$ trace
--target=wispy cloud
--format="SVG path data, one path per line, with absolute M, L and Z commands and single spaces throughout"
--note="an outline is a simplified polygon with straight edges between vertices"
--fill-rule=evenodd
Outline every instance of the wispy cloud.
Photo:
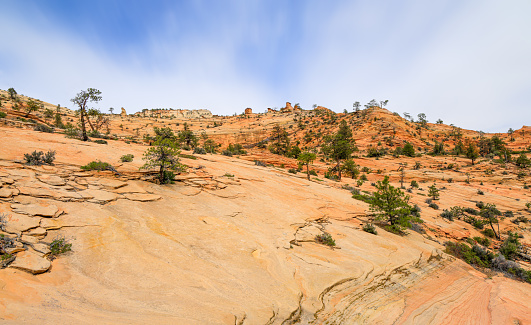
M 340 111 L 351 108 L 354 101 L 366 102 L 373 98 L 390 100 L 389 109 L 400 112 L 426 113 L 432 122 L 441 117 L 445 122 L 487 131 L 503 131 L 531 122 L 531 110 L 527 108 L 527 93 L 531 86 L 531 37 L 531 23 L 526 16 L 531 7 L 527 1 L 471 1 L 462 2 L 448 1 L 429 2 L 421 1 L 322 2 L 318 1 L 237 1 L 222 3 L 209 1 L 171 2 L 154 2 L 152 6 L 118 1 L 96 2 L 94 10 L 76 20 L 66 18 L 67 12 L 57 13 L 57 8 L 49 8 L 38 2 L 21 6 L 12 1 L 0 15 L 0 28 L 5 31 L 0 47 L 0 88 L 14 87 L 31 96 L 68 106 L 68 100 L 84 88 L 95 87 L 103 91 L 102 109 L 124 107 L 130 112 L 152 107 L 207 108 L 218 114 L 240 113 L 246 106 L 261 111 L 268 107 L 280 106 L 286 101 L 300 102 L 306 109 L 315 103 Z

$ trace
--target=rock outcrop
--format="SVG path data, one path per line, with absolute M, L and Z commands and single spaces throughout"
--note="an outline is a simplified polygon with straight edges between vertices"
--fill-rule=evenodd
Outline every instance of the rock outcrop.
M 213 117 L 212 113 L 209 110 L 205 109 L 190 110 L 184 109 L 155 109 L 149 110 L 147 109 L 140 112 L 133 114 L 136 116 L 147 117 L 170 118 L 184 118 L 188 119 L 203 118 L 209 118 Z
M 122 106 L 121 110 L 121 114 L 120 112 L 121 117 L 126 117 L 127 115 L 126 111 Z

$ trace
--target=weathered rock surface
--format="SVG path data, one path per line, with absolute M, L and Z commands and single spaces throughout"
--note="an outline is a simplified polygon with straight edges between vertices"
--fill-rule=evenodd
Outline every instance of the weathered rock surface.
M 105 146 L 81 143 L 58 134 L 39 134 L 39 142 L 34 140 L 35 132 L 0 127 L 0 138 L 7 139 L 0 153 L 0 159 L 20 159 L 27 149 L 46 145 L 58 152 L 56 176 L 87 188 L 76 200 L 67 198 L 61 189 L 37 180 L 38 169 L 16 171 L 23 166 L 9 163 L 9 174 L 15 180 L 13 187 L 40 188 L 49 193 L 46 200 L 36 199 L 30 189 L 22 196 L 0 201 L 0 211 L 10 211 L 12 203 L 24 205 L 41 204 L 61 200 L 57 205 L 69 212 L 57 218 L 41 218 L 40 226 L 23 233 L 20 240 L 29 250 L 17 253 L 44 264 L 47 244 L 31 234 L 47 232 L 46 243 L 60 233 L 73 242 L 73 253 L 55 259 L 52 271 L 36 276 L 10 268 L 0 271 L 0 319 L 14 323 L 195 324 L 517 324 L 531 323 L 530 285 L 496 275 L 488 276 L 441 252 L 444 247 L 439 244 L 450 238 L 481 236 L 478 231 L 460 221 L 448 224 L 439 217 L 440 211 L 454 205 L 474 207 L 477 200 L 486 198 L 505 211 L 510 209 L 527 217 L 524 205 L 530 194 L 521 190 L 522 185 L 485 185 L 444 182 L 438 212 L 425 204 L 426 190 L 413 190 L 411 202 L 420 205 L 427 235 L 412 233 L 402 238 L 378 228 L 378 236 L 361 231 L 362 224 L 369 221 L 367 203 L 353 200 L 350 191 L 339 188 L 345 184 L 355 186 L 356 181 L 346 178 L 340 182 L 313 179 L 309 182 L 278 168 L 256 167 L 253 162 L 219 155 L 204 155 L 195 160 L 183 158 L 198 174 L 185 177 L 175 184 L 162 186 L 138 181 L 116 188 L 102 185 L 96 179 L 105 178 L 105 173 L 71 173 L 61 162 L 80 166 L 96 158 L 115 163 L 124 152 L 140 157 L 147 146 L 118 142 Z M 380 160 L 361 158 L 355 162 L 383 173 L 368 173 L 369 182 L 359 187 L 363 191 L 372 191 L 370 184 L 389 174 L 394 185 L 398 184 L 398 162 L 384 156 Z M 406 177 L 417 179 L 424 189 L 436 179 L 441 181 L 453 172 L 436 170 L 430 174 L 408 168 Z M 330 233 L 338 245 L 334 249 L 315 242 L 315 236 L 324 231 Z M 138 174 L 139 160 L 120 167 L 124 179 Z M 263 152 L 267 159 L 296 168 L 296 161 Z M 132 200 L 131 194 L 160 196 L 160 200 L 150 203 Z M 448 157 L 421 157 L 423 164 L 442 164 Z M 505 231 L 511 226 L 507 217 L 500 225 Z M 522 229 L 524 243 L 529 243 L 528 230 Z M 452 157 L 450 162 L 464 164 L 464 158 Z M 477 197 L 477 188 L 485 189 L 486 196 Z M 411 167 L 417 158 L 403 158 Z M 369 141 L 362 137 L 358 143 L 364 145 Z M 315 162 L 324 171 L 328 166 Z M 31 270 L 46 270 L 44 265 Z M 114 118 L 125 124 L 127 119 Z M 234 178 L 221 176 L 234 173 Z
M 25 251 L 17 254 L 15 261 L 10 264 L 9 267 L 23 270 L 33 274 L 37 274 L 45 272 L 52 266 L 49 260 L 40 256 L 36 253 L 29 251 Z
M 160 199 L 162 197 L 161 196 L 153 194 L 143 193 L 127 193 L 123 195 L 128 199 L 128 200 L 146 202 L 149 201 L 155 201 Z
M 57 206 L 51 204 L 46 206 L 37 204 L 12 204 L 11 207 L 15 213 L 25 214 L 33 216 L 54 217 L 59 210 Z
M 56 186 L 63 186 L 66 184 L 65 180 L 58 176 L 52 175 L 41 175 L 37 176 L 37 179 L 46 184 Z
M 107 203 L 111 201 L 115 201 L 118 197 L 118 195 L 114 193 L 102 190 L 88 189 L 83 191 L 79 192 L 79 194 L 90 202 L 102 204 Z
M 13 195 L 14 191 L 12 189 L 6 188 L 0 188 L 0 198 L 9 198 Z
M 18 234 L 32 228 L 35 228 L 39 226 L 41 218 L 14 213 L 12 213 L 7 215 L 6 220 L 5 231 L 9 233 L 14 233 Z

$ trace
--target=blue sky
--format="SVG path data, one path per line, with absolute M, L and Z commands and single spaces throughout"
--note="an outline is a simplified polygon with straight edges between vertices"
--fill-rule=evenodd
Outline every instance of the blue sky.
M 470 129 L 496 132 L 531 124 L 531 111 L 528 98 L 531 88 L 531 1 L 448 0 L 430 1 L 290 1 L 286 0 L 194 1 L 127 1 L 123 0 L 65 1 L 1 0 L 0 5 L 0 89 L 13 87 L 20 93 L 72 108 L 69 99 L 82 89 L 93 87 L 102 90 L 104 100 L 97 106 L 102 109 L 125 107 L 129 113 L 146 108 L 208 108 L 215 114 L 241 113 L 247 106 L 260 113 L 268 107 L 282 107 L 287 100 L 308 109 L 315 103 L 337 111 L 352 110 L 353 101 L 389 100 L 388 109 L 401 113 L 408 112 L 413 115 L 424 112 L 432 122 L 438 119 Z

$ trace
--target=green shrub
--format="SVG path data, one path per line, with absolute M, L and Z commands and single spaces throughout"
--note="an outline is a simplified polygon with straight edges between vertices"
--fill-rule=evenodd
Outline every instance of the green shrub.
M 112 167 L 109 163 L 103 162 L 99 161 L 93 161 L 84 166 L 81 166 L 81 169 L 89 171 L 91 170 L 95 170 L 102 171 L 110 169 Z
M 246 154 L 246 152 L 241 144 L 229 144 L 228 148 L 226 150 L 222 151 L 222 155 L 228 156 L 231 157 L 234 155 L 241 155 Z
M 435 203 L 433 202 L 429 204 L 429 207 L 434 208 L 432 209 L 438 210 L 439 208 L 439 206 Z
M 48 152 L 44 153 L 41 151 L 36 151 L 36 150 L 30 154 L 24 154 L 25 164 L 28 165 L 40 166 L 41 165 L 53 165 L 53 161 L 55 160 L 55 151 L 49 150 Z
M 478 189 L 477 194 L 480 195 L 484 195 L 484 192 L 483 191 Z
M 35 131 L 43 132 L 48 133 L 54 133 L 54 129 L 46 125 L 42 124 L 37 124 L 34 128 Z
M 134 155 L 132 154 L 128 154 L 121 156 L 120 159 L 121 162 L 132 162 L 134 157 Z
M 98 139 L 93 141 L 94 143 L 103 144 L 108 144 L 108 142 L 106 140 Z
M 173 184 L 175 179 L 175 175 L 173 171 L 169 171 L 167 170 L 163 172 L 163 175 L 162 184 Z
M 318 176 L 317 172 L 314 170 L 310 170 L 309 173 L 310 175 L 314 176 Z
M 58 236 L 50 243 L 50 248 L 52 259 L 58 256 L 67 252 L 71 251 L 72 244 L 67 242 L 68 241 L 64 238 L 66 237 Z
M 468 208 L 463 208 L 463 211 L 470 214 L 475 215 L 479 215 L 479 211 L 476 210 L 472 208 L 466 207 Z
M 459 244 L 451 242 L 446 242 L 445 244 L 447 253 L 462 259 L 469 264 L 474 265 L 481 267 L 490 267 L 491 263 L 494 258 L 494 253 L 490 252 L 479 246 L 475 245 L 471 248 L 467 245 L 463 243 Z
M 70 124 L 67 124 L 65 127 L 65 136 L 68 138 L 75 138 L 80 139 L 81 137 L 81 131 Z
M 372 224 L 368 223 L 369 224 L 365 224 L 362 229 L 363 229 L 363 231 L 376 235 L 377 235 L 377 231 L 375 227 Z
M 475 236 L 477 237 L 473 237 L 473 240 L 478 243 L 484 246 L 488 247 L 490 244 L 490 240 L 487 238 L 481 237 Z
M 4 112 L 1 112 L 0 110 L 0 118 L 4 118 L 8 115 Z
M 506 259 L 510 260 L 514 260 L 518 253 L 519 247 L 520 249 L 520 244 L 518 239 L 519 237 L 517 233 L 513 233 L 509 231 L 508 236 L 508 237 L 502 244 L 499 249 L 500 253 L 505 256 Z
M 297 169 L 291 168 L 288 170 L 288 172 L 293 174 L 297 174 Z
M 449 211 L 446 209 L 444 209 L 442 213 L 440 215 L 441 217 L 446 219 L 450 221 L 453 221 L 454 219 L 454 214 L 450 211 Z
M 419 188 L 419 185 L 417 181 L 416 180 L 412 180 L 410 186 L 413 188 Z
M 492 238 L 496 237 L 495 236 L 495 234 L 493 230 L 489 228 L 487 228 L 483 230 L 482 229 L 481 233 L 486 236 Z
M 319 243 L 332 247 L 336 245 L 335 241 L 329 233 L 324 232 L 323 234 L 320 234 L 315 237 L 315 240 Z
M 205 154 L 207 153 L 205 149 L 201 147 L 195 147 L 193 153 L 196 154 Z

